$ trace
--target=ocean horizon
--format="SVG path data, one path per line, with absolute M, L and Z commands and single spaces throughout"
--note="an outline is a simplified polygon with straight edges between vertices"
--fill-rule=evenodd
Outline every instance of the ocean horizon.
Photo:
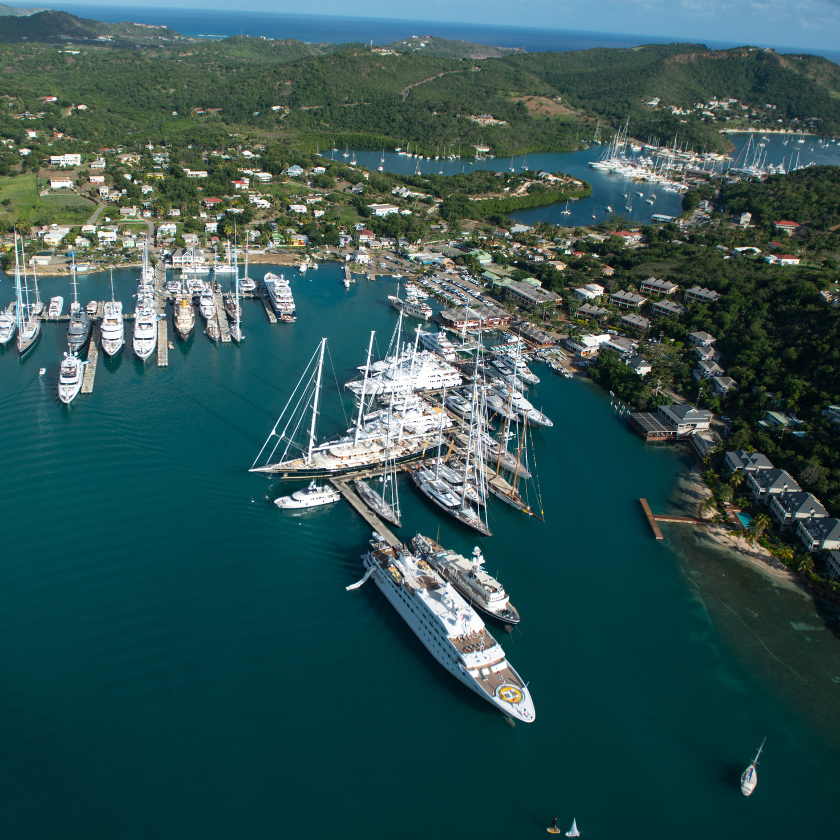
M 413 35 L 432 36 L 508 48 L 524 48 L 527 52 L 570 51 L 598 48 L 630 48 L 645 44 L 702 43 L 713 49 L 725 49 L 745 45 L 738 42 L 693 38 L 688 35 L 665 36 L 501 25 L 478 22 L 451 22 L 306 14 L 293 14 L 235 9 L 226 10 L 147 6 L 99 5 L 80 3 L 53 3 L 52 8 L 82 17 L 108 22 L 128 21 L 156 25 L 166 25 L 184 35 L 192 37 L 223 38 L 239 34 L 276 39 L 292 39 L 312 43 L 370 43 L 384 45 L 408 38 Z M 808 53 L 822 56 L 840 64 L 840 51 L 811 48 L 806 50 L 781 44 L 756 43 L 751 46 L 772 48 L 781 53 Z M 44 7 L 38 2 L 17 3 L 21 8 Z

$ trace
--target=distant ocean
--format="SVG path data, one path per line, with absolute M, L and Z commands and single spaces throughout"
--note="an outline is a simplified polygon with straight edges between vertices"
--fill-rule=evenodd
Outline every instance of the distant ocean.
M 127 21 L 168 26 L 186 36 L 227 37 L 238 33 L 275 39 L 287 38 L 308 42 L 388 44 L 415 35 L 429 35 L 503 47 L 519 47 L 531 52 L 583 50 L 593 48 L 627 48 L 649 43 L 691 42 L 698 40 L 688 36 L 665 37 L 639 34 L 620 34 L 585 31 L 464 23 L 311 15 L 295 15 L 235 9 L 228 10 L 94 5 L 73 3 L 53 3 L 52 7 L 83 17 L 109 22 Z M 810 51 L 840 64 L 840 52 L 812 49 Z M 730 42 L 699 39 L 708 46 L 717 49 L 742 45 Z M 770 46 L 782 53 L 802 53 L 806 50 L 773 44 L 759 44 L 755 46 Z M 43 3 L 24 2 L 15 4 L 24 7 L 43 7 Z

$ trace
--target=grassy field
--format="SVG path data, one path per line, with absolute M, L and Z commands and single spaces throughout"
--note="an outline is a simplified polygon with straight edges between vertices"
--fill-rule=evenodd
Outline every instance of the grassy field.
M 33 209 L 38 199 L 38 194 L 35 173 L 0 178 L 0 202 L 9 199 L 11 204 L 7 206 L 0 205 L 0 217 L 17 217 L 19 209 L 24 208 Z
M 50 194 L 40 198 L 42 204 L 60 207 L 82 207 L 91 209 L 96 207 L 95 202 L 74 193 L 63 193 L 59 194 Z

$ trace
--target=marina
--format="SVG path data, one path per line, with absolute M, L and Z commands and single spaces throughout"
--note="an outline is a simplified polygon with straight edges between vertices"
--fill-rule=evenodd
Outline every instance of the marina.
M 646 447 L 609 412 L 609 398 L 581 378 L 568 382 L 533 364 L 541 380 L 527 395 L 555 424 L 533 432 L 547 525 L 491 499 L 492 537 L 481 539 L 421 500 L 403 470 L 398 473 L 403 529 L 375 523 L 348 501 L 300 512 L 279 511 L 272 500 L 306 486 L 246 472 L 329 322 L 329 384 L 320 412 L 319 435 L 353 427 L 356 397 L 341 386 L 358 374 L 372 329 L 387 337 L 399 317 L 386 300 L 392 285 L 359 281 L 347 296 L 339 264 L 325 264 L 304 284 L 289 270 L 298 311 L 297 324 L 278 328 L 261 316 L 259 300 L 242 302 L 248 341 L 230 351 L 198 334 L 170 350 L 166 376 L 134 358 L 129 345 L 113 358 L 99 356 L 94 392 L 64 411 L 55 398 L 58 351 L 66 348 L 66 324 L 45 323 L 43 339 L 21 365 L 14 347 L 0 348 L 4 439 L 16 441 L 4 453 L 3 522 L 13 522 L 1 570 L 0 611 L 7 626 L 5 657 L 12 680 L 4 725 L 6 828 L 14 836 L 47 836 L 140 838 L 194 832 L 195 814 L 210 822 L 201 832 L 214 840 L 243 834 L 243 809 L 270 834 L 317 835 L 323 820 L 312 812 L 312 788 L 326 791 L 349 837 L 384 836 L 366 817 L 371 778 L 410 759 L 415 772 L 430 778 L 439 773 L 443 744 L 481 743 L 506 767 L 504 793 L 494 801 L 494 829 L 518 836 L 526 825 L 542 835 L 563 790 L 558 814 L 565 833 L 576 814 L 584 836 L 623 836 L 630 821 L 656 837 L 706 838 L 723 824 L 741 836 L 798 828 L 822 836 L 831 824 L 813 811 L 812 796 L 829 800 L 840 780 L 830 720 L 805 712 L 808 695 L 830 703 L 836 690 L 823 676 L 837 671 L 828 646 L 804 641 L 830 633 L 800 593 L 756 585 L 754 572 L 693 547 L 693 528 L 671 528 L 655 543 L 636 499 L 647 498 L 653 511 L 680 514 L 670 497 L 687 461 L 676 452 Z M 489 573 L 503 584 L 523 618 L 512 634 L 492 631 L 534 696 L 537 721 L 510 727 L 501 713 L 443 669 L 371 581 L 355 593 L 344 590 L 365 572 L 360 558 L 374 529 L 398 546 L 423 533 L 468 559 L 479 544 Z M 440 831 L 471 837 L 477 826 L 462 799 L 486 796 L 487 776 L 465 772 L 458 803 L 447 800 L 405 822 L 405 804 L 384 796 L 376 819 L 412 840 Z M 65 528 L 43 528 L 43 516 L 51 509 L 96 535 L 98 549 L 68 553 Z M 761 754 L 761 782 L 748 801 L 740 794 L 740 777 L 766 732 L 771 750 Z M 433 714 L 434 734 L 406 750 L 406 721 Z M 79 279 L 82 300 L 111 298 L 107 274 Z M 603 781 L 603 756 L 612 750 L 634 754 L 633 766 Z M 138 272 L 114 271 L 116 295 L 130 310 Z M 137 497 L 156 525 L 135 541 Z M 28 535 L 36 531 L 42 544 L 37 564 L 27 551 Z M 78 493 L 78 484 L 109 487 L 94 500 Z M 285 715 L 290 691 L 304 704 Z M 32 473 L 46 467 L 50 480 L 34 483 Z M 575 761 L 558 761 L 558 745 Z M 680 772 L 662 776 L 663 761 Z
M 99 353 L 100 333 L 100 324 L 96 321 L 92 328 L 92 335 L 87 356 L 87 363 L 84 370 L 84 375 L 81 390 L 81 394 L 90 394 L 93 390 Z

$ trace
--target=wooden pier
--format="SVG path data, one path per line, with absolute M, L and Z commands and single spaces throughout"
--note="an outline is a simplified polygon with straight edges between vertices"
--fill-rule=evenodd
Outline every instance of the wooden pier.
M 84 368 L 83 381 L 81 391 L 82 394 L 90 394 L 93 390 L 99 351 L 99 346 L 101 334 L 100 326 L 100 322 L 94 322 L 92 326 L 92 332 L 88 352 L 87 362 Z
M 157 367 L 168 367 L 168 336 L 167 321 L 165 314 L 157 320 Z
M 267 297 L 262 297 L 262 301 L 269 320 L 271 324 L 276 324 L 278 320 L 270 302 Z
M 654 538 L 658 540 L 663 540 L 663 535 L 659 527 L 658 523 L 663 522 L 667 523 L 688 524 L 697 526 L 701 526 L 709 524 L 706 520 L 693 517 L 674 515 L 654 515 L 646 499 L 640 498 L 640 504 L 653 532 Z
M 402 543 L 361 500 L 350 483 L 358 476 L 353 478 L 334 478 L 328 480 L 335 488 L 356 511 L 390 546 L 396 547 Z
M 220 339 L 222 343 L 231 343 L 232 339 L 230 333 L 229 324 L 222 295 L 214 291 L 214 301 L 216 317 L 220 332 Z

